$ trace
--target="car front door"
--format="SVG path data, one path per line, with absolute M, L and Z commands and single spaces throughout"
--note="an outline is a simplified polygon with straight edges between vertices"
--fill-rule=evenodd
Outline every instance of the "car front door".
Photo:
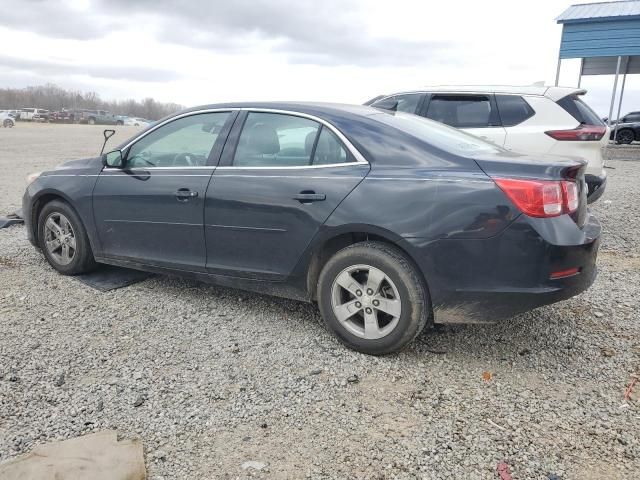
M 461 129 L 466 132 L 500 146 L 504 145 L 506 134 L 501 124 L 493 94 L 479 94 L 437 93 L 430 96 L 423 108 L 423 116 L 436 121 Z
M 138 138 L 123 151 L 124 168 L 105 168 L 99 176 L 93 192 L 93 208 L 103 257 L 164 267 L 200 271 L 205 271 L 206 253 L 203 220 L 205 195 L 212 174 L 218 161 L 235 113 L 228 111 L 193 113 L 170 121 Z
M 338 205 L 368 173 L 369 165 L 338 131 L 323 121 L 301 115 L 266 111 L 251 111 L 241 113 L 229 138 L 219 167 L 215 171 L 207 194 L 205 212 L 205 229 L 207 249 L 207 268 L 210 273 L 277 280 L 290 274 L 303 253 L 324 222 Z

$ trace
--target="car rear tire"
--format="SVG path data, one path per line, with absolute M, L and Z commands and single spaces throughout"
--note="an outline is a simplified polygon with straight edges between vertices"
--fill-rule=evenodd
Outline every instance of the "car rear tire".
M 619 131 L 618 131 L 616 135 L 616 140 L 618 144 L 631 144 L 635 139 L 635 135 L 633 131 L 629 129 L 623 129 Z
M 318 279 L 318 305 L 326 326 L 332 331 L 343 344 L 354 350 L 371 355 L 381 355 L 399 351 L 412 341 L 424 328 L 429 318 L 430 302 L 427 289 L 412 262 L 397 248 L 381 242 L 361 242 L 345 248 L 336 253 L 324 266 Z
M 118 126 L 122 126 L 124 125 L 123 121 L 118 120 L 117 122 L 116 120 L 116 125 Z
M 38 218 L 38 237 L 41 248 L 49 264 L 60 273 L 66 275 L 76 275 L 89 272 L 97 267 L 86 231 L 80 219 L 74 210 L 65 202 L 55 200 L 46 204 L 42 209 Z

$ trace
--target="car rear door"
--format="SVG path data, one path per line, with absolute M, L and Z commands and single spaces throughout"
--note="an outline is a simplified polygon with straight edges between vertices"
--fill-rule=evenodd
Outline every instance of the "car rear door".
M 338 205 L 368 173 L 369 165 L 347 142 L 341 133 L 324 121 L 301 114 L 268 110 L 253 110 L 240 115 L 226 145 L 220 165 L 215 171 L 206 197 L 205 218 L 205 230 L 207 250 L 207 270 L 211 273 L 251 278 L 282 279 L 292 272 L 299 259 L 324 222 Z
M 447 93 L 432 93 L 425 102 L 422 111 L 422 115 L 428 118 L 463 130 L 471 134 L 500 146 L 504 145 L 506 134 L 501 124 L 493 94 L 485 93 Z
M 206 191 L 236 113 L 231 111 L 196 112 L 174 119 L 139 137 L 123 152 L 126 162 L 123 168 L 105 168 L 99 176 L 93 191 L 93 208 L 101 249 L 101 255 L 105 257 L 163 267 L 196 271 L 205 271 L 206 253 L 203 220 Z

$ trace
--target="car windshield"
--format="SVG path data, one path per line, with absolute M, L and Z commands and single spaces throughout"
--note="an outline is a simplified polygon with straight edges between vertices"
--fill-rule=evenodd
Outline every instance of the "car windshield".
M 402 131 L 447 152 L 460 156 L 503 152 L 503 148 L 457 129 L 449 126 L 414 115 L 400 112 L 386 112 L 373 115 L 377 120 Z

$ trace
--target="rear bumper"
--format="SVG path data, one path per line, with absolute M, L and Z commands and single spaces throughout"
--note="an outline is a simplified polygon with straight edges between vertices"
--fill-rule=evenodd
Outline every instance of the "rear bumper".
M 602 172 L 604 173 L 601 175 L 585 174 L 585 181 L 588 187 L 588 195 L 587 197 L 588 203 L 592 203 L 598 200 L 602 196 L 604 192 L 606 187 L 607 179 L 606 173 Z
M 600 241 L 601 226 L 594 216 L 589 215 L 585 225 L 581 230 L 567 215 L 548 219 L 535 219 L 522 215 L 500 234 L 489 239 L 463 240 L 441 240 L 432 244 L 428 256 L 422 259 L 425 276 L 430 289 L 435 323 L 493 323 L 536 308 L 570 298 L 589 288 L 596 276 L 596 259 Z M 580 272 L 563 278 L 551 279 L 551 273 L 578 267 Z

